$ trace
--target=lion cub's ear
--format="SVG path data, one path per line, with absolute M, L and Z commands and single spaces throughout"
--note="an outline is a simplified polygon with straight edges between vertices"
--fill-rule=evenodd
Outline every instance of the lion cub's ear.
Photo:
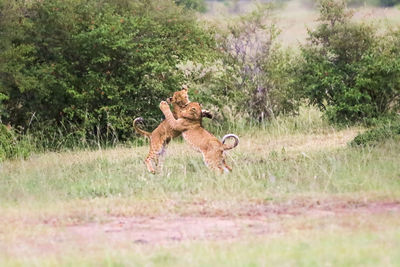
M 182 90 L 187 91 L 188 91 L 188 88 L 186 84 L 183 84 L 182 86 Z

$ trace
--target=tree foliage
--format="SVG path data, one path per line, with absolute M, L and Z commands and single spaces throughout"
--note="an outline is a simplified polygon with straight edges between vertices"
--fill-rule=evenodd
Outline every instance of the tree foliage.
M 381 36 L 371 25 L 350 21 L 352 13 L 346 9 L 345 2 L 341 2 L 329 0 L 321 0 L 320 5 L 320 23 L 314 31 L 309 31 L 308 44 L 301 48 L 303 62 L 298 65 L 298 71 L 296 75 L 298 90 L 303 92 L 305 98 L 325 111 L 329 119 L 334 122 L 344 122 L 351 123 L 381 116 L 398 108 L 400 92 L 400 51 L 398 47 L 398 32 L 387 32 Z
M 158 103 L 180 87 L 183 77 L 176 69 L 176 64 L 183 60 L 200 60 L 209 55 L 214 46 L 212 35 L 200 27 L 192 16 L 172 2 L 164 0 L 131 1 L 125 0 L 78 0 L 8 1 L 3 0 L 1 7 L 0 31 L 1 35 L 0 69 L 1 85 L 0 83 L 1 119 L 4 124 L 9 124 L 33 131 L 46 125 L 46 131 L 40 132 L 51 135 L 61 130 L 67 133 L 74 133 L 84 138 L 96 136 L 126 139 L 132 133 L 131 124 L 135 116 L 160 118 L 161 114 L 158 109 Z

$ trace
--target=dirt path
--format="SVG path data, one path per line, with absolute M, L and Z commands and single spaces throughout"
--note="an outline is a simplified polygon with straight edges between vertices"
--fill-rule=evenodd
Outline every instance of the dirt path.
M 110 218 L 110 221 L 106 223 L 93 223 L 82 225 L 70 226 L 65 229 L 68 233 L 83 239 L 92 239 L 97 236 L 107 236 L 111 241 L 125 240 L 129 240 L 135 243 L 149 244 L 181 241 L 190 240 L 221 240 L 237 238 L 249 235 L 263 235 L 271 233 L 276 233 L 287 232 L 286 225 L 282 224 L 282 220 L 305 218 L 305 219 L 310 220 L 329 218 L 335 218 L 335 223 L 345 222 L 348 217 L 360 216 L 364 218 L 370 216 L 386 214 L 393 214 L 400 215 L 400 203 L 396 202 L 374 202 L 376 203 L 359 204 L 337 203 L 321 204 L 315 203 L 308 206 L 284 205 L 272 205 L 268 206 L 256 205 L 252 207 L 248 207 L 234 216 L 214 216 L 211 214 L 203 214 L 203 216 L 181 216 Z M 328 219 L 327 223 L 331 223 Z
M 19 255 L 32 256 L 52 254 L 57 255 L 71 248 L 82 251 L 109 248 L 115 249 L 132 247 L 134 245 L 146 246 L 161 245 L 170 245 L 183 242 L 237 240 L 250 237 L 258 237 L 267 238 L 271 236 L 307 230 L 343 229 L 354 230 L 362 228 L 371 231 L 384 231 L 386 226 L 382 221 L 392 221 L 391 225 L 400 226 L 400 202 L 373 202 L 365 203 L 338 201 L 323 202 L 307 202 L 280 204 L 250 204 L 241 206 L 234 214 L 230 213 L 222 214 L 207 210 L 193 215 L 146 216 L 126 217 L 107 217 L 98 222 L 69 225 L 53 224 L 50 220 L 45 220 L 40 224 L 23 225 L 25 231 L 30 228 L 29 234 L 22 234 L 15 237 L 2 244 L 0 237 L 0 249 L 8 255 Z

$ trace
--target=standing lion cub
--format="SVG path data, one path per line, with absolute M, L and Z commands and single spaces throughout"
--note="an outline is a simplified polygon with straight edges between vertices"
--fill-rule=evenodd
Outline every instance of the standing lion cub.
M 225 171 L 230 171 L 233 169 L 226 163 L 224 151 L 236 147 L 239 143 L 239 139 L 236 135 L 232 134 L 225 135 L 222 140 L 222 142 L 209 132 L 202 127 L 202 110 L 200 104 L 196 102 L 191 102 L 182 110 L 179 118 L 175 119 L 167 102 L 163 101 L 160 104 L 160 108 L 166 118 L 166 120 L 172 130 L 182 132 L 183 139 L 195 149 L 202 153 L 205 163 L 208 167 L 221 173 Z M 223 144 L 227 138 L 234 138 L 235 141 L 233 145 Z

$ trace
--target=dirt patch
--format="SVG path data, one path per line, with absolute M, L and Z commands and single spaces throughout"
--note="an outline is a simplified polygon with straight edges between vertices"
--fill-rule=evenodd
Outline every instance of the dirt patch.
M 271 204 L 251 204 L 243 205 L 233 212 L 222 212 L 206 208 L 192 214 L 149 216 L 118 217 L 114 216 L 107 217 L 98 222 L 69 225 L 60 225 L 47 219 L 39 224 L 33 224 L 25 223 L 21 226 L 25 232 L 15 234 L 2 245 L 0 231 L 0 249 L 7 255 L 20 256 L 18 255 L 31 256 L 53 254 L 57 255 L 71 249 L 85 251 L 108 248 L 118 249 L 139 246 L 169 245 L 183 242 L 198 241 L 212 241 L 237 240 L 252 237 L 263 237 L 267 238 L 274 235 L 290 234 L 294 232 L 309 230 L 342 229 L 354 230 L 365 229 L 369 231 L 384 231 L 389 219 L 391 226 L 400 226 L 398 219 L 400 212 L 400 202 L 374 202 L 328 201 L 320 203 L 319 201 L 296 201 L 287 203 Z M 208 203 L 204 203 L 205 208 Z
M 253 205 L 244 207 L 234 216 L 228 214 L 216 216 L 211 212 L 204 211 L 201 215 L 193 216 L 171 216 L 149 217 L 111 217 L 107 223 L 91 223 L 83 225 L 68 226 L 64 230 L 70 235 L 80 239 L 92 239 L 101 236 L 106 237 L 112 242 L 117 242 L 123 240 L 141 244 L 151 244 L 192 240 L 220 240 L 233 239 L 250 235 L 263 235 L 271 233 L 280 233 L 290 231 L 285 224 L 281 224 L 283 220 L 303 218 L 309 220 L 313 220 L 330 217 L 341 218 L 345 220 L 347 216 L 373 216 L 383 214 L 400 214 L 400 202 L 360 203 L 320 203 L 316 202 L 305 205 L 301 204 L 273 205 Z

